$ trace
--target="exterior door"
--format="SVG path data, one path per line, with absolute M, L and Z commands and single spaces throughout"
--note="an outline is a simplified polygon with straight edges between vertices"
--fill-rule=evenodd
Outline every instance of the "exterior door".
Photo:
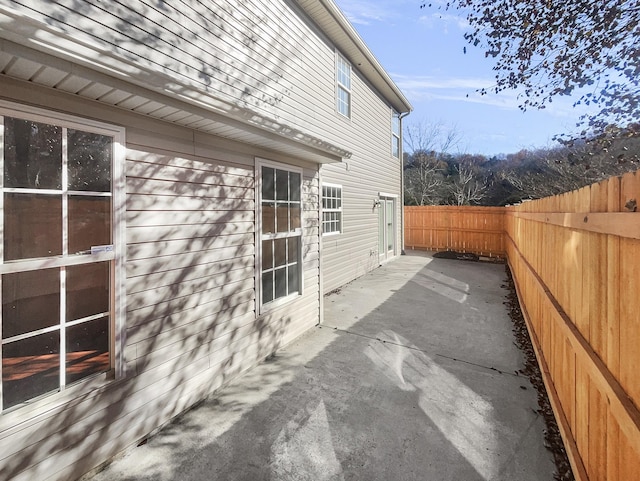
M 382 263 L 396 255 L 396 237 L 395 205 L 396 199 L 388 197 L 381 197 L 378 209 L 379 221 L 379 261 Z

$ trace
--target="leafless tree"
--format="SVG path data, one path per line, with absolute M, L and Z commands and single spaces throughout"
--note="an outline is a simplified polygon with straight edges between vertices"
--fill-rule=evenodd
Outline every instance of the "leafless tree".
M 486 195 L 488 190 L 488 184 L 485 178 L 479 175 L 469 166 L 462 164 L 456 167 L 457 174 L 456 178 L 450 186 L 450 190 L 455 204 L 459 206 L 479 204 Z
M 497 171 L 497 178 L 508 183 L 520 193 L 521 198 L 540 198 L 578 189 L 616 175 L 637 169 L 639 164 L 640 138 L 634 131 L 626 137 L 607 139 L 606 143 L 597 138 L 593 142 L 584 141 L 565 142 L 563 146 L 532 151 L 524 151 L 508 156 L 506 166 Z
M 412 168 L 406 171 L 405 182 L 405 195 L 410 204 L 421 205 L 431 205 L 437 202 L 440 197 L 440 192 L 444 181 L 442 173 L 442 168 L 433 152 L 428 154 L 420 151 L 418 154 L 414 154 L 412 161 Z
M 410 153 L 423 152 L 436 152 L 440 154 L 444 154 L 448 153 L 455 148 L 459 147 L 462 137 L 456 126 L 447 126 L 442 122 L 419 121 L 409 125 L 405 129 L 404 136 L 405 150 Z
M 404 135 L 406 150 L 409 154 L 405 163 L 405 197 L 408 203 L 418 205 L 430 205 L 443 203 L 447 196 L 447 190 L 444 186 L 444 176 L 447 166 L 442 158 L 460 143 L 461 135 L 455 127 L 447 127 L 441 122 L 430 122 L 422 121 L 409 125 L 406 129 Z

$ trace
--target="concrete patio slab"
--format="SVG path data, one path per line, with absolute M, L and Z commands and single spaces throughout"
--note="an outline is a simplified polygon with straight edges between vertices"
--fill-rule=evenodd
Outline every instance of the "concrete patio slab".
M 423 253 L 401 257 L 327 296 L 323 323 L 182 417 L 92 477 L 91 481 L 138 480 L 383 480 L 528 481 L 553 480 L 554 467 L 551 454 L 543 447 L 544 420 L 537 412 L 537 394 L 527 379 L 517 374 L 524 362 L 512 336 L 511 323 L 504 306 L 505 265 L 438 259 Z

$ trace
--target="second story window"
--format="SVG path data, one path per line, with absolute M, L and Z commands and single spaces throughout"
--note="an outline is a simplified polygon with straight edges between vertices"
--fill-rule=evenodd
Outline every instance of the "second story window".
M 397 158 L 401 157 L 400 156 L 400 118 L 398 113 L 394 112 L 393 111 L 392 118 L 391 147 L 392 155 Z
M 336 93 L 337 111 L 341 114 L 349 118 L 351 115 L 351 67 L 348 61 L 339 54 L 337 54 L 336 61 Z

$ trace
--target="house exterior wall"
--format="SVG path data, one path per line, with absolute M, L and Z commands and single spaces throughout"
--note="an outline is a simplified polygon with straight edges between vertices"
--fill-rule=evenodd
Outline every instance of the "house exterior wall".
M 367 85 L 366 81 L 354 70 L 352 77 L 352 119 L 340 119 L 343 141 L 352 154 L 351 158 L 339 164 L 323 165 L 321 169 L 321 182 L 342 186 L 342 233 L 323 235 L 322 242 L 323 274 L 323 292 L 327 293 L 378 267 L 380 263 L 378 238 L 379 232 L 379 207 L 374 207 L 374 201 L 378 199 L 380 193 L 395 195 L 395 256 L 399 255 L 401 242 L 402 174 L 401 160 L 391 154 L 391 107 Z
M 372 203 L 380 192 L 400 194 L 400 162 L 390 155 L 391 105 L 355 67 L 352 76 L 352 116 L 348 120 L 335 111 L 335 45 L 307 15 L 306 2 L 286 0 L 186 0 L 110 2 L 65 0 L 0 1 L 0 100 L 124 128 L 124 211 L 114 214 L 123 227 L 124 290 L 118 300 L 125 311 L 117 327 L 116 378 L 97 377 L 0 414 L 0 472 L 10 480 L 66 480 L 75 479 L 147 435 L 320 321 L 323 291 L 341 285 L 377 266 L 378 217 Z M 302 295 L 266 311 L 259 306 L 261 249 L 258 170 L 260 158 L 302 171 Z M 331 238 L 320 236 L 322 182 L 340 183 L 344 193 L 344 233 Z M 341 164 L 321 167 L 318 162 L 331 162 L 351 153 L 351 158 Z
M 104 3 L 96 0 L 77 1 L 67 0 L 34 0 L 21 4 L 8 0 L 0 0 L 0 11 L 11 12 L 5 23 L 7 30 L 11 30 L 12 16 L 28 20 L 34 36 L 62 32 L 65 37 L 72 37 L 80 45 L 101 52 L 99 67 L 111 74 L 124 74 L 123 78 L 162 92 L 178 92 L 189 102 L 202 103 L 238 118 L 263 117 L 262 123 L 269 121 L 297 128 L 329 142 L 340 144 L 349 139 L 349 132 L 336 127 L 334 47 L 294 2 L 287 0 L 207 0 L 168 0 L 160 3 L 140 0 Z M 70 47 L 64 55 L 74 61 L 83 62 L 82 51 L 76 53 Z M 19 36 L 4 34 L 8 37 L 23 41 Z
M 316 324 L 319 317 L 318 165 L 239 144 L 18 81 L 0 77 L 0 96 L 17 101 L 119 125 L 126 129 L 126 229 L 126 304 L 123 378 L 86 390 L 80 385 L 0 415 L 0 470 L 8 480 L 73 480 L 144 436 Z M 255 157 L 265 158 L 303 168 L 303 265 L 304 287 L 301 298 L 257 317 L 255 302 Z

